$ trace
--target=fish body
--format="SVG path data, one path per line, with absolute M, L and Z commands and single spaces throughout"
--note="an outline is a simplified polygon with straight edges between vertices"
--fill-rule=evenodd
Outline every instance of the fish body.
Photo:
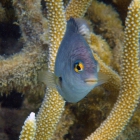
M 93 88 L 99 84 L 98 81 L 98 64 L 96 60 L 94 58 L 91 50 L 89 46 L 84 38 L 80 33 L 78 29 L 78 26 L 73 18 L 71 18 L 67 23 L 67 29 L 58 51 L 55 63 L 55 76 L 59 78 L 56 85 L 58 90 L 60 94 L 66 101 L 71 102 L 77 102 L 86 96 Z
M 81 20 L 70 18 L 71 19 L 67 22 L 67 26 L 65 34 L 63 39 L 58 50 L 55 63 L 55 69 L 54 73 L 53 73 L 46 71 L 41 72 L 39 79 L 39 81 L 44 82 L 48 87 L 52 88 L 56 88 L 61 96 L 68 102 L 74 103 L 79 101 L 85 97 L 93 88 L 105 82 L 106 80 L 100 78 L 104 76 L 103 75 L 99 76 L 99 68 L 98 63 L 94 58 L 92 52 L 92 51 L 83 36 L 88 33 L 88 30 L 86 25 L 81 23 L 82 20 Z

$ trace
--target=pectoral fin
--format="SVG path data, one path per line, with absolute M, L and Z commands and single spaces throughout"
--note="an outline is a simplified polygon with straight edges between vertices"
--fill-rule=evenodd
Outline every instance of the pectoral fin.
M 57 78 L 54 73 L 44 70 L 45 71 L 39 71 L 38 74 L 38 81 L 41 82 L 42 82 L 47 86 L 51 88 L 56 89 L 56 78 Z
M 98 85 L 100 85 L 106 83 L 108 81 L 109 77 L 103 73 L 99 71 L 98 74 Z

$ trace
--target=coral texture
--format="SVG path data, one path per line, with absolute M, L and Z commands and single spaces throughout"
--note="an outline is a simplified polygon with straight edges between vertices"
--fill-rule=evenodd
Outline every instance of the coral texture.
M 22 129 L 21 134 L 19 139 L 22 140 L 33 140 L 35 138 L 36 126 L 35 113 L 31 112 L 27 119 L 25 121 L 24 125 Z
M 138 0 L 134 0 L 130 5 L 128 8 L 129 9 L 128 14 L 126 20 L 125 36 L 123 52 L 122 65 L 122 72 L 121 76 L 122 76 L 121 88 L 119 96 L 116 103 L 113 108 L 110 114 L 107 118 L 101 125 L 92 135 L 86 139 L 89 140 L 98 139 L 102 140 L 115 139 L 122 131 L 132 116 L 135 109 L 138 103 L 139 95 L 140 97 L 139 88 L 139 81 L 138 77 L 139 73 L 139 57 L 138 59 L 139 53 L 139 38 L 140 24 L 139 26 L 140 20 L 140 3 Z
M 88 7 L 92 1 L 93 0 L 78 0 L 80 1 L 74 0 L 70 0 L 70 1 L 67 7 L 66 8 L 66 17 L 67 21 L 70 17 L 80 18 L 78 17 L 83 17 L 85 13 L 86 12 Z
M 4 55 L 0 56 L 0 90 L 2 94 L 9 93 L 13 88 L 22 93 L 26 93 L 25 96 L 26 98 L 24 102 L 28 99 L 31 103 L 37 104 L 33 111 L 37 112 L 38 104 L 38 99 L 36 100 L 37 96 L 41 95 L 41 96 L 45 95 L 42 105 L 36 117 L 37 125 L 37 129 L 35 137 L 36 140 L 43 139 L 65 139 L 69 140 L 78 139 L 83 140 L 93 132 L 89 139 L 97 136 L 97 139 L 113 139 L 119 135 L 118 140 L 127 138 L 139 140 L 138 139 L 140 129 L 138 125 L 140 124 L 139 113 L 138 107 L 128 127 L 122 133 L 122 130 L 132 116 L 138 102 L 138 98 L 139 94 L 136 92 L 136 96 L 127 91 L 127 84 L 137 91 L 138 86 L 137 83 L 138 81 L 137 74 L 131 73 L 135 67 L 135 71 L 138 71 L 138 58 L 137 51 L 135 55 L 131 54 L 137 50 L 132 48 L 132 51 L 127 44 L 127 38 L 133 30 L 130 30 L 132 26 L 136 31 L 135 36 L 131 35 L 133 39 L 130 38 L 130 45 L 138 39 L 137 32 L 139 29 L 135 26 L 126 24 L 127 27 L 124 35 L 122 23 L 117 12 L 111 6 L 95 0 L 92 1 L 88 0 L 79 1 L 75 0 L 71 0 L 65 10 L 61 0 L 54 1 L 52 0 L 46 0 L 47 13 L 44 9 L 42 13 L 41 8 L 40 1 L 34 0 L 13 0 L 13 6 L 17 16 L 13 18 L 17 20 L 12 23 L 21 29 L 21 35 L 17 42 L 18 42 L 16 46 L 20 45 L 20 50 L 9 55 Z M 93 51 L 93 55 L 98 62 L 100 67 L 100 71 L 108 76 L 108 82 L 96 88 L 84 99 L 76 104 L 70 104 L 66 103 L 66 111 L 62 114 L 65 102 L 55 89 L 53 90 L 47 87 L 45 92 L 45 85 L 38 81 L 39 72 L 41 69 L 45 70 L 54 71 L 54 63 L 58 48 L 64 35 L 66 24 L 66 19 L 72 16 L 75 17 L 83 17 L 86 11 L 87 12 L 84 18 L 89 21 L 90 19 L 90 30 L 89 35 L 85 37 L 90 46 Z M 7 9 L 2 7 L 9 4 L 9 0 L 2 0 L 2 5 L 0 5 L 0 14 L 1 18 L 0 22 L 6 21 L 10 22 L 12 18 L 8 18 L 7 15 Z M 128 17 L 130 22 L 133 18 L 138 18 L 134 15 Z M 124 53 L 122 53 L 123 43 L 124 37 L 126 41 L 124 44 Z M 111 2 L 120 5 L 120 0 Z M 125 114 L 120 117 L 118 113 L 120 111 Z M 77 7 L 72 5 L 77 3 L 82 6 Z M 131 60 L 128 64 L 129 59 L 128 55 L 132 55 Z M 0 32 L 0 44 L 3 39 Z M 117 101 L 114 107 L 116 110 L 112 110 L 113 104 Z M 133 79 L 136 84 L 130 84 Z M 140 19 L 135 19 L 133 23 L 137 22 Z M 120 107 L 121 102 L 125 110 Z M 122 125 L 119 125 L 118 121 L 122 121 Z M 122 74 L 120 77 L 115 71 Z M 109 120 L 109 125 L 102 125 L 107 123 Z M 127 7 L 126 1 L 123 6 Z M 117 98 L 119 91 L 121 92 L 118 98 Z M 64 115 L 60 121 L 61 114 Z M 128 13 L 133 14 L 134 10 Z M 44 12 L 47 19 L 44 18 Z M 108 132 L 110 127 L 112 130 Z M 91 2 L 91 5 L 88 9 L 88 7 Z M 113 113 L 116 113 L 114 118 Z M 128 94 L 127 98 L 124 97 Z M 59 125 L 57 124 L 60 119 Z M 129 103 L 135 103 L 132 105 Z M 105 123 L 102 121 L 106 120 Z M 122 87 L 120 91 L 120 86 Z M 38 97 L 40 102 L 40 97 Z M 128 46 L 129 52 L 127 49 Z
M 8 94 L 14 88 L 18 91 L 24 93 L 28 91 L 32 93 L 38 92 L 42 93 L 44 92 L 44 88 L 42 84 L 38 84 L 37 81 L 37 70 L 41 69 L 46 63 L 46 58 L 45 60 L 46 52 L 43 50 L 47 50 L 47 48 L 42 46 L 44 45 L 40 39 L 40 35 L 41 36 L 43 31 L 42 24 L 44 23 L 44 19 L 41 13 L 40 8 L 40 3 L 37 1 L 32 1 L 36 4 L 32 5 L 32 2 L 28 1 L 18 1 L 14 0 L 13 3 L 14 6 L 18 17 L 18 21 L 20 25 L 20 27 L 22 31 L 22 42 L 23 48 L 20 52 L 10 56 L 8 58 L 0 57 L 0 70 L 1 68 L 0 75 L 0 89 L 1 93 L 6 93 Z
M 54 89 L 47 88 L 46 90 L 46 94 L 44 98 L 44 100 L 37 116 L 37 130 L 35 138 L 37 140 L 47 139 L 51 139 L 53 135 L 56 128 L 56 126 L 61 116 L 63 109 L 64 111 L 64 106 L 65 102 L 59 93 Z M 49 45 L 48 64 L 48 71 L 54 72 L 55 59 L 57 54 L 57 51 L 62 40 L 66 28 L 66 24 L 62 0 L 58 0 L 57 2 L 50 0 L 46 0 L 46 3 L 48 11 L 49 30 Z

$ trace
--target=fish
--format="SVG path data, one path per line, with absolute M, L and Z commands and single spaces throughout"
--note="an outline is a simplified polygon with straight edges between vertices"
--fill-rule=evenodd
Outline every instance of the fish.
M 46 72 L 42 74 L 41 80 L 49 87 L 57 89 L 59 93 L 66 101 L 71 103 L 75 103 L 81 100 L 94 88 L 104 83 L 107 80 L 103 80 L 103 78 L 100 78 L 99 73 L 99 66 L 98 62 L 94 59 L 92 51 L 85 39 L 84 35 L 89 31 L 87 25 L 85 25 L 85 22 L 81 23 L 83 21 L 78 19 L 70 18 L 70 19 L 67 23 L 66 31 L 62 41 L 58 50 L 55 62 L 55 66 L 54 73 L 53 73 L 46 71 Z

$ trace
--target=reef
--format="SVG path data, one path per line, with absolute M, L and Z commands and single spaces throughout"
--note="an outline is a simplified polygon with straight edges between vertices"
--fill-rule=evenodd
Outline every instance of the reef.
M 108 118 L 109 114 L 115 112 L 111 111 L 115 103 L 121 96 L 123 90 L 120 91 L 121 82 L 125 92 L 126 83 L 127 79 L 122 69 L 127 69 L 128 65 L 124 68 L 121 67 L 125 60 L 128 61 L 124 54 L 123 46 L 128 46 L 123 41 L 127 42 L 126 32 L 130 32 L 131 28 L 124 32 L 124 24 L 126 17 L 127 8 L 131 1 L 126 1 L 122 4 L 121 0 L 116 0 L 112 1 L 108 0 L 104 0 L 105 3 L 96 1 L 82 0 L 80 8 L 72 6 L 75 0 L 71 1 L 64 10 L 62 5 L 66 5 L 61 0 L 56 3 L 52 1 L 46 0 L 46 6 L 43 1 L 32 0 L 22 1 L 13 0 L 11 4 L 10 1 L 2 0 L 0 7 L 0 29 L 2 30 L 5 25 L 7 31 L 9 26 L 13 28 L 9 28 L 10 32 L 17 30 L 17 34 L 7 34 L 5 38 L 6 31 L 0 32 L 0 87 L 1 95 L 7 96 L 14 89 L 24 97 L 22 106 L 18 110 L 13 112 L 13 114 L 18 114 L 21 118 L 20 111 L 24 114 L 22 118 L 22 124 L 20 121 L 18 128 L 18 132 L 20 132 L 19 127 L 23 124 L 23 120 L 33 111 L 37 114 L 36 118 L 36 137 L 33 133 L 37 140 L 42 139 L 50 139 L 85 140 L 92 132 L 96 132 L 91 137 L 101 136 L 106 136 L 99 139 L 113 139 L 118 135 L 117 139 L 133 139 L 138 140 L 140 128 L 139 109 L 139 104 L 133 116 L 133 111 L 136 109 L 135 105 L 132 111 L 128 111 L 130 114 L 128 118 L 132 116 L 131 122 L 126 121 L 123 124 L 123 128 L 120 128 L 118 132 L 112 131 L 112 138 L 110 133 L 106 132 L 107 136 L 101 133 L 105 131 L 101 129 L 100 133 L 98 134 L 99 126 L 107 128 L 107 125 L 101 123 Z M 93 55 L 96 58 L 100 65 L 100 70 L 110 76 L 107 83 L 95 89 L 86 97 L 81 101 L 75 104 L 65 103 L 57 91 L 47 88 L 46 90 L 44 84 L 38 81 L 38 77 L 40 73 L 40 70 L 48 70 L 53 72 L 55 59 L 59 45 L 65 32 L 66 22 L 65 18 L 69 19 L 70 16 L 77 17 L 83 17 L 90 25 L 90 34 L 85 37 L 90 46 L 94 51 Z M 137 92 L 139 86 L 137 77 L 139 77 L 138 73 L 134 79 L 136 83 L 131 88 L 135 87 Z M 132 101 L 130 92 L 130 100 L 128 96 L 128 106 L 125 111 L 132 107 L 129 105 Z M 9 113 L 8 109 L 3 109 L 1 104 L 1 112 Z M 31 107 L 27 112 L 22 108 L 27 108 L 28 106 Z M 138 103 L 139 94 L 134 102 Z M 38 113 L 38 109 L 42 101 L 43 100 L 42 105 Z M 24 134 L 22 135 L 24 131 L 24 126 L 21 134 L 21 139 Z M 135 68 L 138 72 L 137 62 L 135 62 L 136 66 Z M 6 133 L 5 139 L 8 140 L 8 134 Z M 6 10 L 10 7 L 12 12 Z M 136 35 L 133 40 L 137 42 Z M 133 78 L 128 80 L 128 83 L 133 80 Z M 4 120 L 3 113 L 0 117 Z M 122 130 L 127 123 L 127 125 L 124 131 Z M 134 58 L 133 62 L 138 58 Z M 132 62 L 131 66 L 135 66 Z M 64 107 L 65 104 L 65 110 L 63 113 Z M 125 97 L 123 101 L 127 100 Z M 4 122 L 8 121 L 6 118 Z M 119 122 L 115 121 L 117 125 Z M 129 70 L 132 71 L 133 67 Z M 64 11 L 66 8 L 66 14 Z M 10 14 L 13 14 L 12 18 Z M 121 131 L 122 133 L 118 136 Z M 31 128 L 35 130 L 34 127 Z

